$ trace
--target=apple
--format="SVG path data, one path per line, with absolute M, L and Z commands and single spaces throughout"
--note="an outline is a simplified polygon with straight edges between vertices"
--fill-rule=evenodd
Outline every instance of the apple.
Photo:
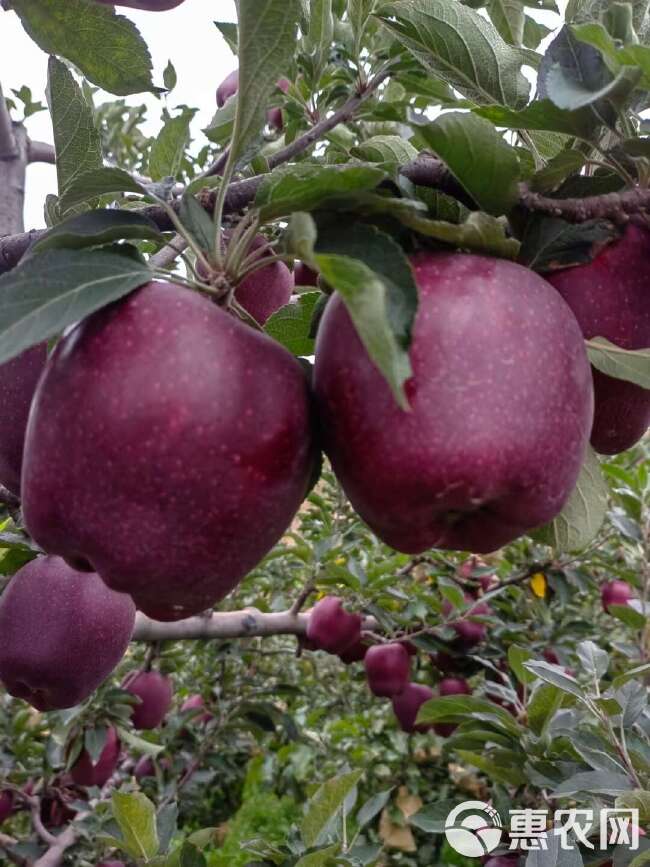
M 27 432 L 22 482 L 24 518 L 31 535 L 45 550 L 61 555 L 78 567 L 96 570 L 111 589 L 129 593 L 144 614 L 161 621 L 178 620 L 208 609 L 235 587 L 283 535 L 305 496 L 316 462 L 308 381 L 302 365 L 279 344 L 233 317 L 202 295 L 173 283 L 152 282 L 82 321 L 57 344 L 37 389 Z
M 365 658 L 365 668 L 368 685 L 372 693 L 378 697 L 392 697 L 400 694 L 409 682 L 410 670 L 410 658 L 408 652 L 401 642 L 370 646 Z
M 320 600 L 314 607 L 310 615 L 307 627 L 307 639 L 313 643 L 319 649 L 334 654 L 340 654 L 361 640 L 362 617 L 355 613 L 348 613 L 343 607 L 342 600 L 337 597 L 327 596 Z
M 318 282 L 319 274 L 308 266 L 303 262 L 299 260 L 294 269 L 294 281 L 296 286 L 309 286 L 318 287 Z
M 141 671 L 131 673 L 124 681 L 122 685 L 124 689 L 140 699 L 139 703 L 133 709 L 131 720 L 135 729 L 142 730 L 148 730 L 156 728 L 162 723 L 171 706 L 173 693 L 171 679 L 156 671 Z
M 542 654 L 544 658 L 548 663 L 556 665 L 560 665 L 561 664 L 558 656 L 555 650 L 550 647 L 544 649 Z
M 416 725 L 415 721 L 421 706 L 432 698 L 434 694 L 432 689 L 428 686 L 416 683 L 408 683 L 402 692 L 392 698 L 393 710 L 403 731 L 410 733 L 427 731 L 432 727 L 427 725 Z
M 458 643 L 461 648 L 468 649 L 485 640 L 487 633 L 487 626 L 483 623 L 477 622 L 470 619 L 462 619 L 449 624 L 454 630 L 458 637 Z M 472 606 L 470 617 L 479 616 L 488 616 L 492 614 L 492 610 L 488 604 L 483 602 L 476 603 L 474 598 L 471 594 L 465 593 L 465 602 Z M 450 601 L 445 598 L 442 609 L 443 613 L 447 618 L 455 608 Z
M 488 858 L 484 863 L 484 867 L 517 867 L 519 860 L 519 853 L 496 855 Z
M 125 863 L 121 861 L 110 860 L 112 861 L 103 861 L 96 866 L 98 867 L 126 867 Z
M 334 295 L 328 303 L 318 332 L 314 381 L 326 452 L 354 508 L 383 542 L 402 552 L 416 554 L 434 547 L 489 553 L 557 516 L 574 488 L 585 454 L 593 415 L 593 392 L 590 369 L 580 328 L 566 303 L 539 275 L 510 261 L 474 255 L 421 252 L 411 262 L 420 298 L 410 353 L 413 375 L 405 387 L 411 411 L 401 409 L 380 372 L 363 347 L 340 295 Z
M 12 792 L 8 790 L 0 791 L 0 825 L 12 814 L 14 805 L 14 797 Z
M 627 606 L 629 602 L 634 596 L 632 589 L 627 582 L 620 580 L 612 580 L 602 585 L 601 590 L 601 601 L 604 612 L 608 612 L 610 606 L 614 605 L 623 606 Z
M 216 94 L 217 107 L 220 108 L 233 96 L 238 92 L 239 86 L 239 73 L 238 69 L 230 73 L 221 83 L 217 89 Z M 268 110 L 267 115 L 267 120 L 270 126 L 279 131 L 283 129 L 283 120 L 281 108 L 275 107 Z M 288 92 L 291 83 L 285 78 L 281 78 L 276 83 L 276 87 L 284 93 Z
M 87 787 L 94 786 L 103 787 L 111 777 L 116 769 L 120 753 L 121 746 L 115 729 L 111 726 L 107 729 L 106 741 L 98 760 L 94 764 L 89 753 L 84 749 L 70 771 L 71 777 L 77 785 Z
M 650 347 L 650 307 L 647 296 L 647 286 L 650 275 L 648 260 L 650 249 L 650 231 L 630 223 L 620 240 L 605 247 L 591 262 L 550 274 L 547 278 L 571 307 L 587 339 L 602 337 L 628 351 Z M 640 440 L 650 425 L 650 391 L 632 383 L 616 379 L 594 369 L 595 411 L 591 442 L 596 451 L 608 455 L 617 454 L 630 448 Z
M 148 756 L 142 756 L 135 765 L 133 773 L 137 781 L 140 781 L 148 777 L 155 777 L 155 767 L 152 759 Z
M 461 678 L 444 678 L 438 685 L 438 693 L 440 696 L 461 695 L 472 695 L 472 689 L 465 679 Z M 433 727 L 435 732 L 440 736 L 444 737 L 448 737 L 457 729 L 457 724 L 453 723 L 436 723 Z
M 195 710 L 201 710 L 205 708 L 205 702 L 202 696 L 198 694 L 190 696 L 183 702 L 180 709 L 182 713 L 184 713 Z M 205 711 L 204 713 L 193 715 L 193 716 L 191 721 L 201 725 L 206 724 L 214 718 L 212 713 Z
M 78 704 L 90 695 L 114 669 L 123 657 L 132 634 L 135 618 L 135 608 L 130 597 L 110 590 L 96 574 L 76 572 L 59 557 L 41 556 L 31 561 L 17 572 L 0 598 L 0 678 L 11 695 L 25 700 L 41 711 L 69 708 Z
M 347 665 L 353 664 L 364 660 L 370 647 L 366 640 L 362 639 L 356 642 L 338 654 L 342 662 Z
M 30 408 L 38 380 L 44 368 L 47 357 L 47 344 L 38 344 L 0 366 L 0 414 L 2 418 L 0 429 L 0 483 L 17 496 L 20 496 L 20 482 L 25 436 Z

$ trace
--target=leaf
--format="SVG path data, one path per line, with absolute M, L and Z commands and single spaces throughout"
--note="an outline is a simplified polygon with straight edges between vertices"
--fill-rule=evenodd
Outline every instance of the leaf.
M 358 55 L 364 35 L 368 22 L 369 18 L 378 0 L 349 0 L 348 5 L 348 17 L 353 29 L 355 40 L 355 50 Z
M 12 270 L 0 277 L 0 363 L 8 360 L 31 346 L 60 334 L 65 328 L 147 282 L 151 277 L 151 272 L 145 263 L 114 252 L 57 250 L 53 249 L 28 259 Z
M 608 605 L 608 614 L 619 620 L 627 626 L 636 629 L 643 629 L 646 624 L 646 619 L 645 615 L 635 610 L 628 605 Z
M 56 165 L 59 195 L 77 175 L 101 167 L 103 162 L 99 133 L 96 128 L 91 106 L 87 103 L 83 92 L 66 66 L 55 58 L 50 56 L 48 64 L 48 75 L 47 98 L 52 120 L 56 159 Z
M 300 12 L 300 0 L 267 0 L 262 4 L 257 0 L 238 0 L 238 23 L 239 88 L 236 103 L 236 113 L 229 159 L 229 165 L 237 165 L 243 158 L 264 127 L 268 104 L 278 80 L 291 65 L 296 46 L 296 34 Z
M 529 85 L 520 70 L 523 60 L 521 52 L 507 44 L 492 25 L 477 12 L 462 5 L 455 0 L 395 0 L 381 5 L 376 14 L 390 33 L 410 51 L 421 64 L 448 83 L 466 97 L 482 105 L 497 103 L 516 109 L 523 108 L 528 101 Z
M 608 243 L 618 236 L 617 230 L 608 222 L 592 220 L 581 224 L 571 224 L 561 219 L 540 217 L 529 220 L 524 233 L 519 260 L 523 264 L 541 273 L 549 272 L 592 261 L 596 254 Z
M 571 175 L 580 172 L 586 161 L 586 156 L 577 150 L 569 149 L 561 152 L 551 159 L 545 167 L 533 175 L 530 185 L 535 192 L 548 193 L 554 191 Z
M 601 337 L 597 337 L 587 341 L 587 347 L 589 359 L 592 365 L 602 372 L 614 378 L 635 383 L 645 389 L 650 389 L 650 349 L 632 350 L 626 350 Z
M 334 36 L 334 19 L 332 9 L 332 0 L 311 0 L 310 7 L 309 28 L 306 40 L 307 49 L 313 56 L 316 79 L 329 60 L 329 56 Z
M 492 22 L 503 38 L 508 44 L 518 46 L 523 42 L 525 16 L 523 3 L 519 0 L 490 0 L 487 4 L 487 10 Z
M 585 460 L 575 488 L 561 512 L 553 521 L 529 534 L 538 541 L 551 546 L 558 552 L 568 552 L 582 549 L 596 537 L 605 519 L 609 495 L 609 490 L 601 469 L 599 460 L 592 448 L 588 446 Z
M 494 750 L 487 755 L 458 748 L 457 755 L 464 764 L 470 764 L 482 771 L 492 780 L 510 785 L 518 786 L 527 783 L 526 775 L 522 766 L 521 759 L 517 754 L 502 750 L 498 751 Z
M 341 848 L 339 844 L 334 844 L 318 851 L 304 855 L 296 862 L 295 867 L 329 867 L 332 858 L 339 853 Z
M 600 679 L 607 673 L 609 662 L 609 655 L 605 650 L 597 646 L 593 641 L 588 640 L 579 643 L 577 647 L 577 655 L 584 670 L 594 678 Z
M 403 409 L 407 407 L 403 384 L 412 375 L 408 351 L 410 345 L 411 331 L 417 308 L 417 290 L 412 272 L 403 250 L 390 236 L 372 227 L 361 223 L 346 225 L 335 217 L 333 223 L 319 225 L 316 246 L 315 265 L 325 281 L 338 291 L 346 305 L 356 329 L 368 353 L 390 386 L 397 401 Z
M 342 807 L 347 797 L 357 784 L 363 775 L 363 769 L 358 769 L 331 779 L 322 784 L 310 801 L 307 807 L 307 811 L 301 823 L 301 832 L 303 841 L 308 848 L 316 845 L 321 834 Z
M 153 804 L 143 793 L 136 793 L 126 794 L 115 791 L 112 796 L 112 804 L 114 817 L 121 830 L 127 850 L 133 857 L 149 859 L 156 855 L 159 850 L 159 842 L 156 827 L 155 809 Z
M 175 802 L 162 806 L 158 811 L 156 817 L 156 825 L 159 842 L 159 852 L 166 853 L 177 830 L 178 806 Z
M 540 679 L 559 688 L 563 692 L 570 694 L 583 701 L 587 698 L 584 692 L 574 677 L 568 675 L 562 667 L 538 660 L 530 660 L 523 663 L 525 667 Z
M 238 50 L 238 38 L 237 25 L 232 22 L 224 22 L 214 21 L 215 25 L 226 42 L 232 53 L 236 55 Z
M 458 225 L 440 220 L 431 220 L 416 213 L 396 212 L 400 221 L 422 235 L 433 238 L 443 243 L 449 244 L 457 248 L 479 253 L 483 253 L 502 258 L 516 259 L 520 249 L 519 241 L 506 236 L 506 227 L 504 223 L 487 214 L 478 211 L 470 213 L 465 222 Z
M 389 801 L 393 788 L 380 792 L 370 798 L 359 810 L 356 816 L 356 824 L 359 831 L 370 823 L 383 809 Z
M 420 708 L 417 719 L 418 724 L 427 724 L 439 721 L 457 722 L 469 718 L 474 718 L 478 720 L 488 720 L 499 724 L 513 734 L 519 733 L 519 726 L 508 711 L 488 700 L 474 696 L 445 696 L 431 699 Z
M 645 827 L 650 820 L 650 792 L 642 789 L 633 789 L 632 791 L 624 793 L 616 798 L 615 805 L 616 809 L 634 809 L 638 810 L 640 827 Z
M 63 212 L 79 204 L 93 200 L 99 196 L 111 193 L 118 194 L 129 192 L 133 193 L 146 194 L 147 190 L 126 172 L 119 168 L 103 167 L 83 172 L 75 176 L 63 192 L 59 201 L 59 207 Z
M 106 743 L 108 731 L 107 726 L 99 727 L 87 728 L 84 733 L 84 746 L 94 764 L 97 763 Z
M 179 116 L 168 119 L 159 134 L 154 138 L 149 158 L 149 175 L 155 181 L 168 177 L 178 178 L 186 149 L 189 143 L 189 130 L 195 111 L 185 108 Z
M 526 707 L 528 724 L 532 731 L 540 736 L 545 725 L 559 708 L 561 704 L 563 696 L 562 690 L 553 684 L 545 682 L 538 682 L 533 689 Z
M 181 199 L 179 210 L 179 219 L 195 240 L 203 251 L 208 252 L 213 249 L 215 242 L 215 228 L 211 217 L 192 194 L 186 191 Z
M 458 801 L 451 799 L 437 802 L 427 805 L 416 813 L 409 817 L 409 823 L 415 827 L 427 833 L 444 833 L 446 825 L 446 820 L 452 809 L 458 805 Z
M 631 781 L 626 775 L 609 772 L 593 771 L 588 771 L 575 774 L 559 786 L 551 793 L 549 797 L 558 797 L 583 792 L 593 794 L 618 795 L 632 789 Z
M 644 663 L 633 668 L 619 675 L 613 680 L 612 684 L 615 689 L 621 686 L 629 680 L 640 679 L 646 674 L 650 673 L 650 663 Z
M 113 7 L 83 0 L 12 0 L 12 8 L 20 17 L 23 27 L 40 48 L 48 54 L 62 56 L 71 62 L 94 84 L 116 95 L 126 95 L 148 91 L 155 92 L 151 77 L 152 63 L 147 47 L 134 24 L 122 15 L 117 15 Z
M 559 108 L 549 99 L 538 99 L 522 110 L 517 111 L 501 105 L 494 105 L 487 107 L 480 107 L 473 109 L 473 113 L 489 120 L 497 126 L 529 131 L 533 130 L 555 132 L 589 141 L 598 125 L 598 120 L 590 109 L 586 108 L 576 111 L 569 111 Z
M 311 211 L 324 204 L 330 199 L 376 188 L 386 177 L 386 173 L 379 168 L 372 166 L 329 166 L 302 165 L 286 167 L 272 172 L 261 184 L 256 195 L 255 205 L 260 208 L 262 221 L 267 221 L 299 211 Z
M 442 115 L 437 121 L 419 128 L 419 134 L 434 153 L 438 155 L 459 182 L 481 209 L 495 216 L 507 213 L 514 205 L 518 198 L 519 162 L 514 148 L 507 144 L 501 135 L 490 122 L 473 114 L 453 112 Z
M 51 229 L 32 246 L 23 260 L 43 251 L 56 248 L 79 249 L 107 244 L 117 240 L 136 239 L 162 240 L 162 236 L 155 223 L 142 215 L 124 210 L 100 209 L 86 212 L 68 219 Z
M 237 96 L 231 96 L 222 107 L 217 109 L 209 125 L 203 130 L 209 140 L 215 144 L 224 145 L 231 137 L 233 132 L 237 106 Z
M 117 729 L 119 735 L 120 741 L 125 743 L 132 747 L 140 753 L 155 757 L 161 753 L 164 749 L 163 745 L 153 743 L 138 736 L 131 729 L 120 726 Z
M 513 644 L 508 648 L 508 664 L 510 668 L 514 673 L 520 683 L 525 684 L 532 683 L 535 679 L 535 675 L 526 669 L 522 664 L 533 657 L 532 651 Z
M 415 147 L 399 135 L 375 135 L 350 150 L 351 155 L 361 160 L 369 162 L 393 163 L 400 166 L 413 160 L 417 157 L 418 153 Z
M 314 354 L 314 340 L 311 334 L 313 318 L 316 306 L 322 296 L 320 292 L 316 291 L 299 294 L 297 301 L 287 304 L 270 317 L 263 330 L 296 356 L 309 356 Z
M 207 862 L 205 857 L 202 852 L 190 843 L 185 841 L 181 848 L 179 860 L 179 867 L 207 867 Z
M 176 87 L 177 81 L 177 74 L 175 68 L 170 60 L 165 68 L 163 75 L 163 83 L 165 88 L 168 93 L 172 91 Z

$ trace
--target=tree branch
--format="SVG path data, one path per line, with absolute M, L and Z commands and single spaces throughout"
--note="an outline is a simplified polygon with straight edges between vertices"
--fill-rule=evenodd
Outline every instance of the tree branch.
M 6 148 L 6 130 L 3 131 L 3 114 L 1 106 L 5 104 L 0 94 L 0 235 L 18 233 L 22 232 L 24 228 L 23 216 L 25 187 L 25 173 L 27 162 L 27 136 L 25 128 L 21 125 L 15 125 L 11 134 L 11 138 L 13 150 L 2 155 L 3 143 Z
M 580 223 L 594 219 L 608 219 L 618 223 L 627 223 L 632 215 L 647 212 L 650 208 L 650 189 L 637 187 L 621 192 L 581 198 L 556 199 L 543 196 L 530 190 L 526 184 L 520 184 L 520 193 L 519 204 L 528 210 L 560 218 L 572 223 Z
M 28 140 L 28 145 L 27 154 L 29 163 L 40 163 L 55 164 L 56 160 L 55 150 L 53 146 L 44 142 Z
M 13 126 L 6 101 L 3 95 L 1 85 L 0 87 L 0 160 L 13 160 L 17 154 L 17 144 L 14 137 Z
M 289 611 L 274 613 L 264 613 L 254 608 L 248 608 L 240 611 L 210 613 L 205 616 L 198 616 L 175 622 L 165 623 L 152 620 L 142 613 L 138 613 L 132 640 L 151 642 L 166 640 L 201 639 L 227 639 L 257 637 L 284 634 L 299 636 L 305 634 L 309 617 L 305 614 L 293 614 Z
M 58 867 L 62 864 L 65 853 L 77 840 L 77 831 L 71 823 L 61 834 L 54 838 L 54 841 L 43 855 L 34 862 L 34 867 Z

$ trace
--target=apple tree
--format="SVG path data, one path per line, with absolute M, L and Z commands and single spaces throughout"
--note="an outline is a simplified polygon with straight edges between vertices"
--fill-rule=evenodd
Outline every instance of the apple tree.
M 214 50 L 232 54 L 232 71 L 215 89 L 214 116 L 202 131 L 193 123 L 197 106 L 174 106 L 175 69 L 156 70 L 128 8 L 175 17 L 191 42 L 195 6 L 182 0 L 4 0 L 2 7 L 48 57 L 47 105 L 53 129 L 51 144 L 30 139 L 28 118 L 46 107 L 26 88 L 0 93 L 0 860 L 25 867 L 154 865 L 158 867 L 341 867 L 485 863 L 491 867 L 640 866 L 650 859 L 650 631 L 650 491 L 646 432 L 650 424 L 650 152 L 645 114 L 650 107 L 650 10 L 647 0 L 237 0 L 237 23 L 214 20 Z M 475 851 L 446 829 L 446 816 L 466 800 L 500 814 L 503 826 Z M 34 161 L 55 164 L 58 189 L 44 201 L 44 227 L 24 231 L 25 168 Z M 162 100 L 158 133 L 146 134 L 144 93 Z M 617 837 L 603 811 L 635 812 Z M 537 818 L 536 833 L 517 833 L 516 815 Z

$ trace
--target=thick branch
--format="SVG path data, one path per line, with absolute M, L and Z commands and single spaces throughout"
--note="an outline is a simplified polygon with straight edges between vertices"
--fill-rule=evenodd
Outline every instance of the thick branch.
M 59 835 L 55 839 L 53 843 L 43 855 L 35 861 L 34 867 L 59 867 L 63 862 L 65 852 L 77 841 L 77 835 L 75 827 L 71 824 Z
M 165 623 L 152 620 L 138 612 L 133 638 L 134 641 L 154 642 L 164 640 L 203 639 L 227 639 L 257 637 L 283 634 L 300 636 L 305 634 L 309 617 L 305 614 L 294 615 L 289 611 L 274 613 L 263 613 L 253 607 L 239 611 L 231 612 L 217 612 L 202 616 L 198 616 L 175 622 Z
M 33 141 L 29 140 L 28 145 L 28 163 L 40 163 L 55 164 L 56 160 L 55 150 L 53 146 L 45 142 Z
M 12 133 L 13 153 L 0 157 L 0 235 L 19 233 L 24 230 L 23 216 L 25 189 L 25 173 L 27 162 L 27 136 L 25 128 L 21 125 L 15 125 Z M 2 117 L 2 112 L 0 109 L 0 154 L 3 146 Z
M 560 218 L 573 223 L 580 223 L 594 219 L 608 219 L 620 223 L 627 223 L 631 216 L 648 211 L 650 207 L 650 189 L 636 187 L 626 191 L 582 198 L 553 199 L 531 191 L 526 184 L 520 184 L 520 205 L 529 210 Z
M 0 160 L 13 159 L 17 154 L 17 144 L 14 137 L 13 126 L 7 105 L 0 85 Z

